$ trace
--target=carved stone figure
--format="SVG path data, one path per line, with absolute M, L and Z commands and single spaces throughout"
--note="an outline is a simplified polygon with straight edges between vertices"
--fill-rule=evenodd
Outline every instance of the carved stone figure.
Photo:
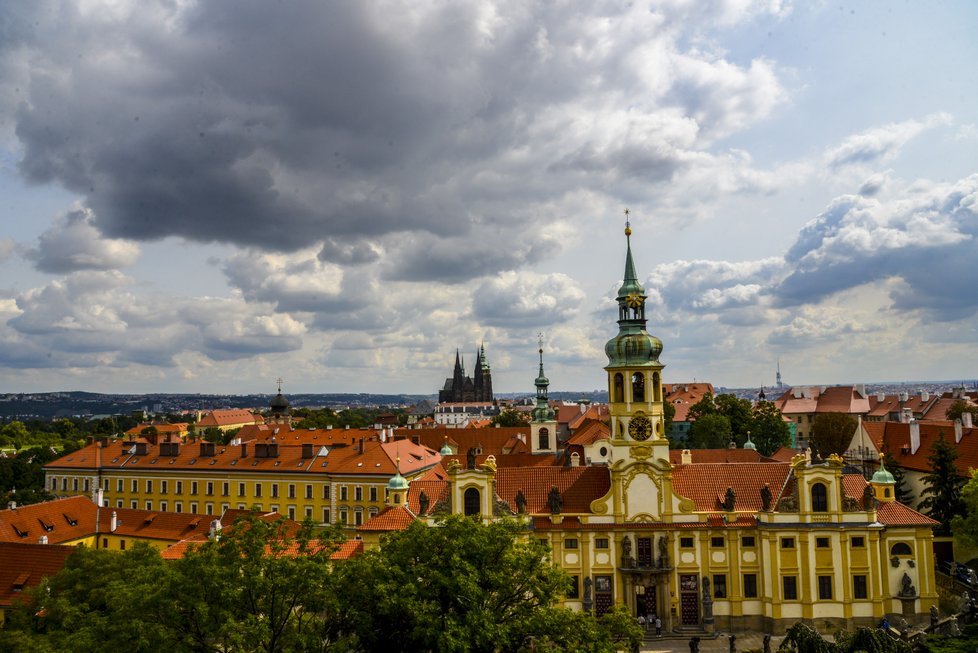
M 625 535 L 622 541 L 622 560 L 630 560 L 632 556 L 632 545 L 630 537 L 627 535 Z
M 430 503 L 430 499 L 424 491 L 421 491 L 419 498 L 419 514 L 423 516 L 427 513 Z
M 771 641 L 771 635 L 765 634 L 763 638 L 763 653 L 771 653 L 771 649 L 770 645 Z
M 521 489 L 520 488 L 515 496 L 515 502 L 518 514 L 526 514 L 526 498 Z
M 592 582 L 590 577 L 586 577 L 584 581 L 584 602 L 591 602 Z
M 467 454 L 467 469 L 474 470 L 476 467 L 476 450 L 474 447 L 468 449 Z
M 704 601 L 712 601 L 712 597 L 710 589 L 710 581 L 708 577 L 704 576 L 702 582 L 702 592 Z
M 939 621 L 939 611 L 936 606 L 932 605 L 930 609 L 930 619 L 931 627 L 935 629 Z
M 770 511 L 771 507 L 772 497 L 772 493 L 770 489 L 769 484 L 766 483 L 760 492 L 761 499 L 762 503 L 762 510 L 766 512 Z
M 668 551 L 668 540 L 666 535 L 661 535 L 659 538 L 657 543 L 659 555 L 659 567 L 664 568 L 669 567 L 670 561 Z
M 555 485 L 550 491 L 548 497 L 549 506 L 552 514 L 556 515 L 561 513 L 563 501 L 559 490 Z
M 905 597 L 915 597 L 917 593 L 911 579 L 907 573 L 904 573 L 901 582 L 901 589 L 898 596 Z
M 724 510 L 729 512 L 734 511 L 735 507 L 736 499 L 736 495 L 734 491 L 731 487 L 728 487 L 726 491 L 725 498 L 723 504 Z

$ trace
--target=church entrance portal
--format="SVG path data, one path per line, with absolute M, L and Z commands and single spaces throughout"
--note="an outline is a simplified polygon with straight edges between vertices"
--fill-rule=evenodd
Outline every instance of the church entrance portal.
M 680 598 L 681 622 L 683 626 L 691 626 L 699 624 L 698 575 L 680 575 Z

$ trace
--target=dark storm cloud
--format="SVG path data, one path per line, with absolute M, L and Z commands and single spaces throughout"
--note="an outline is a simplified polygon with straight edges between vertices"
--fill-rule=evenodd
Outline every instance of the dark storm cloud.
M 39 271 L 57 274 L 68 273 L 81 270 L 110 270 L 131 266 L 139 255 L 139 248 L 131 242 L 102 238 L 92 223 L 90 212 L 82 211 L 73 211 L 56 220 L 53 226 L 39 237 L 38 248 L 26 251 L 26 257 L 32 260 Z
M 375 264 L 384 249 L 384 273 L 414 280 L 455 280 L 459 259 L 451 250 L 456 239 L 488 243 L 501 227 L 519 228 L 523 212 L 586 188 L 601 194 L 670 179 L 688 167 L 690 152 L 710 146 L 708 133 L 725 133 L 765 114 L 782 98 L 781 88 L 764 61 L 743 69 L 719 59 L 678 52 L 676 17 L 633 8 L 536 6 L 498 6 L 484 2 L 435 4 L 291 2 L 285 7 L 267 2 L 218 0 L 180 5 L 160 0 L 93 10 L 68 2 L 43 5 L 48 17 L 19 56 L 30 91 L 16 112 L 16 134 L 24 148 L 20 172 L 31 181 L 60 184 L 83 196 L 104 236 L 147 241 L 171 236 L 289 252 L 322 242 L 321 260 L 347 265 Z M 480 257 L 469 277 L 520 268 L 534 257 L 553 254 L 555 243 L 548 249 L 517 247 Z M 436 238 L 433 248 L 393 247 L 390 240 L 419 231 Z M 748 13 L 735 3 L 717 3 L 716 20 L 728 25 Z M 686 77 L 649 73 L 662 68 Z M 599 175 L 586 173 L 596 165 L 606 169 Z

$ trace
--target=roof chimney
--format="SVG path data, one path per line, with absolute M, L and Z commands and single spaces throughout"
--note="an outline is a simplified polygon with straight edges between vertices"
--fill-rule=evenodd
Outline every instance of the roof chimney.
M 681 464 L 692 464 L 692 457 L 690 449 L 683 449 L 681 453 Z
M 364 438 L 360 436 L 358 444 L 358 453 L 363 455 L 364 451 Z
M 920 447 L 920 427 L 919 422 L 913 421 L 909 423 L 910 431 L 910 436 L 911 454 L 915 454 Z
M 911 423 L 913 420 L 913 414 L 912 409 L 908 407 L 901 408 L 900 417 L 900 423 Z
M 118 525 L 118 520 L 116 511 L 112 511 L 110 518 L 110 532 L 116 532 Z
M 885 393 L 882 390 L 877 393 L 876 399 L 877 397 L 877 402 L 881 403 L 885 401 L 886 397 Z
M 920 391 L 920 396 L 921 402 L 925 402 L 929 401 L 930 397 L 930 396 L 929 392 L 925 389 Z
M 954 419 L 955 443 L 959 444 L 962 438 L 963 434 L 962 419 Z
M 209 530 L 208 534 L 208 538 L 214 540 L 219 540 L 222 530 L 222 524 L 219 518 L 211 521 Z
M 866 398 L 867 396 L 865 386 L 865 384 L 856 384 L 854 387 L 855 392 L 861 397 Z
M 905 391 L 900 393 L 899 394 L 899 399 L 900 403 L 906 403 L 909 399 L 909 394 Z
M 972 413 L 968 411 L 963 411 L 961 416 L 963 428 L 972 429 L 973 422 Z
M 45 545 L 49 544 L 48 543 L 48 536 L 46 535 L 41 535 L 38 539 L 38 544 Z
M 17 506 L 17 502 L 12 500 L 8 502 L 8 509 L 11 510 L 16 510 Z

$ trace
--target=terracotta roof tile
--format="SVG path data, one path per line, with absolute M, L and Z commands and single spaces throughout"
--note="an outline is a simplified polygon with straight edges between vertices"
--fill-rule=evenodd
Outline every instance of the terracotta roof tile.
M 364 549 L 364 544 L 362 540 L 358 539 L 353 539 L 342 543 L 338 549 L 331 554 L 330 559 L 333 560 L 347 560 L 363 553 Z
M 890 526 L 896 526 L 937 525 L 941 522 L 932 519 L 904 505 L 897 502 L 887 502 L 881 504 L 877 510 L 877 518 L 880 523 Z
M 38 585 L 43 578 L 52 576 L 62 569 L 67 559 L 76 548 L 72 546 L 65 546 L 1 542 L 0 550 L 0 607 L 9 607 L 26 596 L 26 590 Z
M 610 439 L 610 431 L 608 426 L 602 421 L 591 419 L 586 419 L 566 442 L 569 445 L 579 445 L 584 446 L 593 444 L 599 440 L 604 439 Z
M 38 543 L 40 536 L 46 536 L 49 544 L 65 543 L 89 537 L 96 532 L 96 516 L 99 508 L 86 496 L 74 496 L 66 498 L 0 511 L 0 542 Z
M 608 468 L 601 466 L 587 467 L 543 467 L 521 468 L 498 468 L 496 479 L 498 496 L 509 504 L 515 510 L 515 498 L 517 491 L 522 490 L 526 500 L 527 513 L 550 513 L 548 497 L 552 488 L 556 486 L 561 493 L 563 502 L 562 513 L 591 513 L 590 503 L 604 496 L 610 490 L 610 474 Z
M 675 468 L 673 474 L 673 487 L 678 494 L 693 500 L 696 511 L 711 512 L 720 509 L 728 487 L 733 489 L 736 496 L 735 509 L 739 511 L 758 512 L 762 507 L 760 491 L 765 484 L 769 485 L 775 505 L 790 474 L 790 465 L 785 463 L 768 462 L 764 463 L 712 463 L 681 465 Z
M 718 463 L 752 463 L 770 461 L 755 450 L 747 449 L 735 449 L 725 448 L 723 449 L 689 449 L 693 464 Z M 670 461 L 673 465 L 681 465 L 682 450 L 671 449 L 669 453 Z
M 388 506 L 356 529 L 361 532 L 372 531 L 384 531 L 384 532 L 404 530 L 417 520 L 417 516 L 411 511 L 401 506 Z
M 424 516 L 432 512 L 440 501 L 447 500 L 449 493 L 449 482 L 445 479 L 439 480 L 418 480 L 410 482 L 408 493 L 408 504 L 411 512 L 417 515 Z M 428 497 L 428 508 L 425 515 L 422 515 L 420 501 L 422 491 Z

